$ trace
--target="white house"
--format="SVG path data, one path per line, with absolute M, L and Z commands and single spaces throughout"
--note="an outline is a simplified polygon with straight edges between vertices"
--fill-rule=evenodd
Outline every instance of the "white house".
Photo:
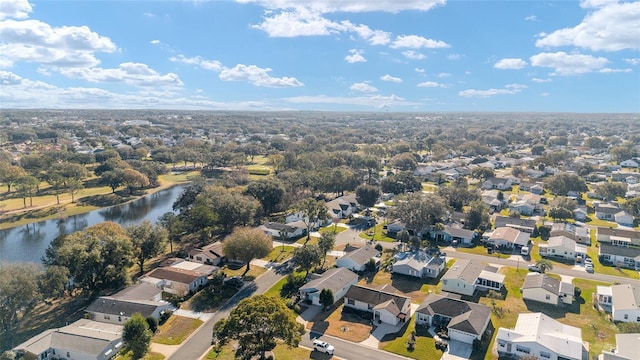
M 629 213 L 626 211 L 622 210 L 614 214 L 614 221 L 618 224 L 622 226 L 633 227 L 634 221 L 634 216 Z
M 612 315 L 613 321 L 630 322 L 636 322 L 640 323 L 640 286 L 627 284 L 611 285 Z
M 615 215 L 621 211 L 620 207 L 616 204 L 608 203 L 601 203 L 596 205 L 594 210 L 596 218 L 602 220 L 611 221 L 615 221 Z
M 465 259 L 459 259 L 454 264 L 442 277 L 442 290 L 448 292 L 457 293 L 462 295 L 473 296 L 476 290 L 486 291 L 491 290 L 501 291 L 504 283 L 505 276 L 497 273 L 495 268 L 489 267 L 477 261 Z
M 170 267 L 159 267 L 141 277 L 140 280 L 154 285 L 160 287 L 163 291 L 181 296 L 188 294 L 190 292 L 194 292 L 204 286 L 208 283 L 208 274 L 197 272 L 192 270 L 188 270 Z
M 530 234 L 511 227 L 499 227 L 501 228 L 496 228 L 486 241 L 492 244 L 497 247 L 501 247 L 501 246 L 513 248 L 514 247 L 520 247 L 527 246 L 530 238 Z
M 300 287 L 299 292 L 304 300 L 308 300 L 314 305 L 321 305 L 319 296 L 321 291 L 325 289 L 331 290 L 335 302 L 341 299 L 352 285 L 356 285 L 358 281 L 358 275 L 345 268 L 333 268 L 328 270 L 319 277 L 312 280 Z
M 579 243 L 584 245 L 589 246 L 591 242 L 590 237 L 590 229 L 586 227 L 581 227 L 573 224 L 567 223 L 554 223 L 551 228 L 550 235 L 551 237 L 558 236 L 565 236 Z
M 539 244 L 539 254 L 543 257 L 551 257 L 560 258 L 566 260 L 575 260 L 579 256 L 584 257 L 587 253 L 587 247 L 582 244 L 578 244 L 576 241 L 565 236 L 551 236 L 547 242 L 548 243 Z
M 509 227 L 531 234 L 535 232 L 537 226 L 536 224 L 536 220 L 532 219 L 525 219 L 512 217 L 502 216 L 496 216 L 494 222 L 494 227 L 497 229 L 503 227 Z
M 638 270 L 640 270 L 640 248 L 636 247 L 617 246 L 606 243 L 601 243 L 598 249 L 600 259 L 602 263 Z
M 589 360 L 588 343 L 583 343 L 580 328 L 565 325 L 542 313 L 520 313 L 514 329 L 499 328 L 496 337 L 497 348 L 499 356 L 533 356 L 539 359 L 562 360 Z
M 431 293 L 427 297 L 416 310 L 416 325 L 434 326 L 438 326 L 447 328 L 450 339 L 460 341 L 469 344 L 473 344 L 474 340 L 481 340 L 491 319 L 491 309 L 487 306 L 454 298 Z
M 534 273 L 528 273 L 521 289 L 523 299 L 530 300 L 553 305 L 558 306 L 565 304 L 572 304 L 574 297 L 575 287 L 570 283 L 557 280 L 544 274 Z
M 123 325 L 133 314 L 138 313 L 142 314 L 145 318 L 152 317 L 159 320 L 164 313 L 175 310 L 171 303 L 145 300 L 127 300 L 119 299 L 109 296 L 102 296 L 93 301 L 85 310 L 89 315 L 91 319 L 95 321 Z
M 596 238 L 598 242 L 603 243 L 608 243 L 612 245 L 623 246 L 635 245 L 640 246 L 640 231 L 636 231 L 629 229 L 625 229 L 605 227 L 597 227 L 596 232 Z
M 350 194 L 335 199 L 330 201 L 325 204 L 331 217 L 336 218 L 343 219 L 356 212 L 358 207 L 358 203 L 355 194 Z
M 473 239 L 477 236 L 477 232 L 470 230 L 445 225 L 443 231 L 438 231 L 433 233 L 434 240 L 450 243 L 454 243 L 462 245 L 472 245 Z
M 406 322 L 411 316 L 411 303 L 410 298 L 386 291 L 386 287 L 379 289 L 371 288 L 360 285 L 354 285 L 349 288 L 344 298 L 344 307 L 372 313 L 373 321 L 392 325 L 396 325 L 401 322 Z
M 196 262 L 204 264 L 218 266 L 225 258 L 222 242 L 218 241 L 211 244 L 189 251 L 187 258 L 189 261 Z
M 616 334 L 616 348 L 610 350 L 612 351 L 605 350 L 598 356 L 598 360 L 640 360 L 640 353 L 638 350 L 638 343 L 640 343 L 640 333 L 626 333 L 624 334 Z
M 266 234 L 279 240 L 282 236 L 283 233 L 287 239 L 291 239 L 298 238 L 306 234 L 306 227 L 293 226 L 288 224 L 284 224 L 273 222 L 267 222 L 260 226 L 260 229 Z
M 123 345 L 122 336 L 123 326 L 84 319 L 81 319 L 64 327 L 44 331 L 12 349 L 14 353 L 23 358 L 28 359 L 48 360 L 57 359 L 100 360 L 107 360 L 113 358 Z
M 499 178 L 496 177 L 488 179 L 482 184 L 481 189 L 485 189 L 489 190 L 494 189 L 503 190 L 507 190 L 511 188 L 512 184 L 512 179 L 508 178 Z
M 637 162 L 632 159 L 621 161 L 619 165 L 624 168 L 624 167 L 629 168 L 638 168 L 639 166 L 638 162 Z
M 376 263 L 376 268 L 379 264 L 380 260 L 380 252 L 373 247 L 369 246 L 365 246 L 349 252 L 348 252 L 336 260 L 336 266 L 339 267 L 346 268 L 355 272 L 360 272 L 365 270 L 368 263 L 372 258 Z
M 392 265 L 392 272 L 395 274 L 399 274 L 421 278 L 437 278 L 445 268 L 445 261 L 442 257 L 432 256 L 420 251 L 421 252 L 400 252 L 394 256 L 394 262 Z

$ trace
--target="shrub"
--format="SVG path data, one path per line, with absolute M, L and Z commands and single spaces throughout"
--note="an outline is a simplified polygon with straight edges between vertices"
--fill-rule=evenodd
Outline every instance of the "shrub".
M 383 248 L 381 244 L 376 244 L 374 248 L 378 251 L 382 252 L 383 250 Z
M 146 320 L 149 326 L 149 328 L 152 333 L 156 333 L 158 326 L 158 320 L 155 318 L 151 316 L 150 316 L 146 318 Z

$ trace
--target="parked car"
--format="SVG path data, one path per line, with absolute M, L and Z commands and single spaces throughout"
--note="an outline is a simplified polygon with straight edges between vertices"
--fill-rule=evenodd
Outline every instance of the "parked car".
M 528 266 L 528 270 L 531 271 L 541 273 L 543 272 L 541 268 L 534 264 L 532 264 Z
M 585 265 L 590 264 L 591 264 L 592 266 L 593 262 L 591 258 L 585 258 L 584 261 Z
M 593 265 L 589 264 L 586 264 L 585 267 L 585 271 L 590 272 L 588 273 L 592 273 L 594 272 Z
M 233 276 L 224 279 L 223 282 L 224 285 L 239 288 L 243 286 L 244 282 L 241 276 Z
M 323 341 L 316 339 L 314 340 L 313 341 L 313 349 L 317 351 L 331 355 L 333 355 L 335 350 L 334 346 L 331 345 L 324 341 Z

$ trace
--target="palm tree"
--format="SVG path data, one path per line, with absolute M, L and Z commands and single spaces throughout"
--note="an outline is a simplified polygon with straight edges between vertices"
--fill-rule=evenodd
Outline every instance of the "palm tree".
M 541 259 L 536 262 L 536 266 L 540 269 L 541 273 L 544 273 L 553 269 L 553 265 L 550 260 L 545 259 Z

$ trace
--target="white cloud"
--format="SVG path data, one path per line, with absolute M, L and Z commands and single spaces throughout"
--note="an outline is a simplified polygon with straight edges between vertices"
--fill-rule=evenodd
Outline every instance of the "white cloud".
M 623 60 L 629 64 L 632 65 L 636 66 L 636 65 L 640 64 L 640 58 L 624 58 Z
M 417 86 L 418 87 L 439 88 L 443 88 L 447 87 L 446 85 L 436 82 L 431 81 L 427 81 L 426 82 L 418 83 Z
M 544 92 L 546 93 L 541 93 L 540 96 L 546 97 L 550 95 L 550 93 Z
M 510 84 L 501 89 L 497 89 L 493 88 L 486 90 L 467 89 L 459 92 L 458 95 L 464 97 L 481 97 L 485 98 L 497 95 L 511 95 L 519 93 L 524 89 L 528 87 L 520 84 Z
M 500 60 L 494 64 L 494 68 L 501 69 L 520 69 L 524 68 L 527 64 L 527 62 L 519 58 L 505 58 Z
M 460 60 L 462 56 L 463 55 L 457 54 L 449 54 L 447 57 L 448 59 L 453 61 L 458 60 Z
M 599 70 L 600 73 L 623 73 L 632 72 L 632 69 L 628 68 L 622 69 L 604 68 Z
M 366 106 L 377 109 L 390 108 L 396 106 L 410 106 L 419 105 L 419 103 L 407 101 L 403 98 L 402 98 L 394 94 L 387 96 L 379 95 L 352 97 L 336 97 L 323 95 L 311 96 L 301 96 L 286 98 L 282 99 L 290 103 L 303 104 L 332 104 L 345 105 Z
M 614 4 L 618 2 L 617 0 L 582 0 L 579 5 L 583 8 L 599 8 L 608 5 Z
M 152 40 L 149 42 L 154 45 L 157 45 L 161 43 L 161 41 L 156 39 Z
M 54 27 L 37 20 L 27 20 L 23 21 L 5 20 L 0 23 L 0 65 L 11 66 L 16 62 L 22 61 L 27 62 L 33 62 L 61 67 L 74 66 L 94 66 L 100 63 L 93 53 L 97 52 L 115 52 L 117 48 L 110 38 L 98 35 L 86 26 L 72 26 Z
M 348 21 L 344 21 L 341 23 L 351 31 L 356 32 L 361 38 L 365 40 L 371 45 L 387 45 L 390 41 L 391 33 L 385 31 L 379 30 L 372 30 L 367 26 L 362 24 L 357 26 L 353 25 Z
M 100 68 L 62 68 L 56 69 L 62 74 L 68 77 L 76 78 L 80 78 L 90 82 L 98 83 L 111 82 L 111 83 L 120 82 L 141 87 L 163 87 L 167 86 L 174 87 L 183 85 L 178 75 L 173 73 L 161 74 L 150 68 L 146 64 L 129 62 L 120 64 L 118 68 L 112 68 L 108 69 Z
M 0 20 L 8 18 L 21 19 L 26 19 L 32 11 L 32 5 L 26 0 L 0 0 Z
M 526 19 L 524 20 L 529 21 L 537 21 L 537 19 L 536 15 L 531 15 L 524 18 Z
M 156 16 L 155 14 L 148 12 L 146 12 L 142 14 L 144 15 L 142 16 L 150 18 L 155 18 Z
M 350 24 L 344 25 L 327 19 L 317 12 L 301 8 L 289 11 L 285 11 L 266 17 L 262 23 L 256 25 L 252 25 L 253 28 L 261 30 L 265 32 L 271 37 L 287 37 L 310 36 L 317 36 L 335 34 L 350 29 Z
M 418 73 L 425 73 L 425 70 L 422 68 L 415 68 L 414 71 Z
M 453 74 L 450 73 L 442 72 L 437 75 L 438 78 L 444 78 L 449 77 Z
M 640 1 L 616 3 L 599 1 L 588 1 L 581 4 L 586 7 L 597 7 L 597 9 L 586 16 L 581 23 L 572 28 L 559 29 L 550 34 L 540 34 L 541 38 L 535 42 L 537 47 L 544 47 L 576 46 L 596 51 L 617 51 L 625 49 L 640 49 L 640 20 Z
M 247 81 L 255 86 L 259 86 L 275 88 L 288 87 L 297 87 L 304 86 L 304 84 L 295 78 L 291 77 L 274 78 L 268 74 L 273 70 L 269 68 L 260 68 L 254 65 L 237 64 L 234 68 L 223 68 L 219 75 L 220 80 L 227 81 Z
M 199 56 L 193 57 L 188 58 L 181 54 L 168 59 L 173 62 L 178 62 L 187 64 L 194 65 L 206 70 L 216 71 L 221 71 L 223 67 L 220 61 L 214 60 L 209 60 L 203 59 Z
M 315 0 L 311 1 L 307 0 L 235 0 L 241 3 L 255 3 L 270 9 L 308 8 L 322 13 L 345 12 L 368 12 L 379 11 L 395 13 L 407 10 L 412 10 L 427 11 L 439 5 L 444 5 L 446 0 L 377 0 L 373 1 L 369 0 L 351 0 L 347 1 L 341 0 Z
M 362 54 L 363 54 L 363 50 L 352 49 L 350 50 L 349 51 L 350 55 L 348 55 L 343 59 L 349 63 L 365 62 L 367 61 Z
M 541 83 L 551 82 L 553 80 L 551 79 L 545 79 L 535 78 L 531 78 L 532 82 Z
M 421 36 L 415 35 L 398 35 L 392 44 L 390 48 L 411 48 L 415 49 L 424 48 L 448 48 L 451 46 L 446 43 L 442 41 L 430 39 Z
M 376 92 L 379 90 L 378 89 L 365 82 L 360 82 L 362 83 L 355 83 L 350 86 L 350 89 L 356 91 L 370 93 Z
M 413 50 L 406 50 L 401 53 L 407 58 L 413 60 L 421 60 L 425 58 L 427 57 L 423 54 L 419 52 L 417 52 Z
M 402 79 L 397 77 L 392 76 L 388 74 L 384 74 L 386 75 L 380 77 L 381 80 L 391 82 L 398 83 L 402 83 Z
M 602 68 L 610 61 L 603 57 L 594 57 L 590 55 L 578 54 L 568 54 L 564 52 L 557 52 L 555 53 L 541 53 L 530 57 L 531 66 L 542 67 L 549 67 L 554 69 L 554 72 L 550 75 L 559 75 L 564 76 L 575 75 L 593 72 Z

